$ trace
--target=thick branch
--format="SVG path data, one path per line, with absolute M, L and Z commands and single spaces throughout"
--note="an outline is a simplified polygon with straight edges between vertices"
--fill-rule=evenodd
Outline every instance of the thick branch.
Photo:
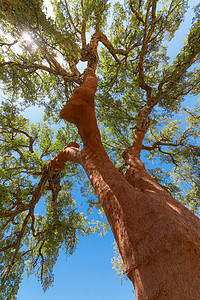
M 147 47 L 147 43 L 144 42 L 142 48 L 141 54 L 140 55 L 138 67 L 139 71 L 139 84 L 141 88 L 147 92 L 147 99 L 148 103 L 150 103 L 151 95 L 152 88 L 147 84 L 145 80 L 144 69 L 144 58 L 146 53 Z
M 147 40 L 149 41 L 153 33 L 155 27 L 156 21 L 156 12 L 157 0 L 152 0 L 152 19 L 150 29 L 148 33 Z
M 146 105 L 144 109 L 141 110 L 138 114 L 137 121 L 137 125 L 136 123 L 135 129 L 138 131 L 143 131 L 147 132 L 148 129 L 150 125 L 150 120 L 149 116 L 152 110 L 152 107 L 151 107 L 147 105 Z
M 154 106 L 158 103 L 170 92 L 183 76 L 186 72 L 191 66 L 198 58 L 200 51 L 200 46 L 199 42 L 200 34 L 199 35 L 200 29 L 200 25 L 197 21 L 196 23 L 194 23 L 193 27 L 188 36 L 188 43 L 183 49 L 180 54 L 178 54 L 176 59 L 174 63 L 165 72 L 169 75 L 163 76 L 163 78 L 161 82 L 160 82 L 158 86 L 158 90 L 157 94 L 153 97 L 152 102 Z M 166 85 L 165 89 L 163 89 L 164 84 L 165 85 Z
M 9 61 L 10 62 L 6 62 L 0 63 L 0 67 L 5 65 L 16 66 L 22 69 L 26 69 L 35 72 L 33 71 L 42 70 L 46 71 L 49 73 L 62 76 L 64 80 L 64 83 L 69 82 L 74 82 L 74 81 L 81 85 L 82 81 L 82 80 L 80 76 L 80 72 L 73 66 L 71 66 L 74 71 L 75 72 L 70 73 L 68 72 L 64 69 L 61 66 L 53 56 L 52 56 L 50 57 L 49 57 L 51 61 L 54 65 L 57 68 L 55 69 L 51 68 L 43 65 L 34 63 L 27 65 L 22 64 Z
M 82 49 L 86 49 L 86 24 L 84 19 L 82 22 L 81 37 L 82 45 Z
M 59 63 L 55 58 L 55 57 L 47 52 L 47 50 L 44 50 L 45 54 L 47 55 L 49 59 L 53 64 L 57 70 L 58 74 L 59 74 L 64 78 L 69 76 L 69 74 Z
M 125 150 L 122 155 L 122 156 L 126 162 L 128 166 L 128 164 L 129 164 L 127 160 L 129 156 L 129 154 L 130 150 L 132 154 L 139 159 L 140 159 L 140 156 L 142 148 L 142 144 L 144 137 L 146 133 L 146 131 L 142 131 L 136 130 L 134 139 L 133 146 L 129 149 Z
M 50 163 L 53 169 L 57 170 L 61 170 L 64 169 L 65 165 L 66 162 L 68 161 L 75 162 L 80 164 L 81 162 L 81 150 L 77 149 L 79 148 L 79 145 L 77 143 L 71 142 L 59 153 L 50 161 Z
M 65 56 L 66 60 L 69 65 L 70 69 L 74 76 L 75 75 L 80 75 L 80 73 L 76 67 L 76 65 L 79 61 L 78 56 L 79 50 L 76 44 L 75 43 L 71 43 L 66 39 L 66 35 L 64 35 L 59 31 L 58 31 L 54 28 L 53 30 L 56 35 L 58 40 L 59 40 L 59 44 L 64 51 L 65 52 L 62 52 L 50 44 L 45 40 L 44 41 L 43 36 L 41 36 L 42 44 L 44 46 L 41 47 L 45 55 L 48 62 L 51 61 L 62 76 L 63 76 L 64 73 L 68 74 L 64 68 L 60 65 L 54 56 L 49 53 L 46 46 L 48 45 L 48 47 L 59 52 L 63 55 Z M 69 53 L 69 49 L 70 47 L 71 51 Z M 75 79 L 72 81 L 76 81 Z
M 86 23 L 84 19 L 84 7 L 83 0 L 81 0 L 81 4 L 82 16 L 83 20 L 82 20 L 81 35 L 82 47 L 83 53 L 86 49 Z
M 96 76 L 92 73 L 88 73 L 83 84 L 79 87 L 75 88 L 72 96 L 60 113 L 60 117 L 71 123 L 74 123 L 77 127 L 80 135 L 82 139 L 84 145 L 90 145 L 91 148 L 95 149 L 97 145 L 101 144 L 101 139 L 96 119 L 95 112 L 94 98 L 97 88 L 97 80 Z
M 111 42 L 110 42 L 106 36 L 102 31 L 98 30 L 94 33 L 90 41 L 90 45 L 86 45 L 85 34 L 85 24 L 83 20 L 82 29 L 82 45 L 81 56 L 82 54 L 81 60 L 84 61 L 88 61 L 88 68 L 93 69 L 95 72 L 98 61 L 98 55 L 97 50 L 98 42 L 101 41 L 105 47 L 106 47 L 117 62 L 120 63 L 120 61 L 116 54 L 118 54 L 126 56 L 128 53 L 128 51 L 121 49 L 115 49 Z
M 99 59 L 97 49 L 100 38 L 99 37 L 99 31 L 97 31 L 92 35 L 89 46 L 87 44 L 85 49 L 82 49 L 81 54 L 82 55 L 81 60 L 84 61 L 88 61 L 88 66 L 86 70 L 91 70 L 89 71 L 95 73 L 95 72 L 97 65 Z
M 37 234 L 34 226 L 35 220 L 34 209 L 32 209 L 31 211 L 30 209 L 31 217 L 31 228 L 33 236 L 34 237 L 38 236 L 38 234 Z

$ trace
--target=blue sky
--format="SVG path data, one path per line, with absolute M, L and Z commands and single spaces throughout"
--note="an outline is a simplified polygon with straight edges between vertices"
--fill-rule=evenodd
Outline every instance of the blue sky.
M 20 288 L 17 298 L 17 300 L 30 300 L 34 299 L 45 300 L 105 300 L 115 300 L 136 299 L 133 293 L 133 287 L 131 282 L 125 280 L 121 286 L 119 278 L 112 268 L 111 259 L 113 256 L 113 243 L 114 239 L 110 231 L 104 238 L 98 238 L 97 236 L 85 237 L 80 239 L 80 243 L 72 256 L 67 256 L 62 252 L 54 269 L 55 278 L 54 285 L 44 293 L 43 292 L 40 284 L 34 276 L 27 277 L 25 276 Z M 183 26 L 182 26 L 176 39 L 172 41 L 168 53 L 173 56 L 181 48 L 183 40 L 191 25 L 191 14 L 189 13 Z M 41 111 L 36 108 L 27 111 L 25 116 L 27 117 L 31 115 L 34 121 L 41 121 Z M 194 0 L 190 0 L 190 6 L 192 7 L 198 1 Z
M 98 238 L 94 236 L 82 238 L 78 247 L 74 254 L 71 256 L 66 257 L 66 254 L 61 254 L 55 268 L 55 277 L 54 286 L 43 293 L 40 285 L 34 277 L 24 278 L 24 279 L 17 297 L 18 300 L 33 300 L 37 299 L 44 300 L 89 300 L 109 300 L 136 299 L 133 293 L 133 288 L 131 282 L 124 280 L 121 286 L 119 278 L 112 268 L 111 259 L 113 256 L 113 237 L 111 231 L 103 238 Z

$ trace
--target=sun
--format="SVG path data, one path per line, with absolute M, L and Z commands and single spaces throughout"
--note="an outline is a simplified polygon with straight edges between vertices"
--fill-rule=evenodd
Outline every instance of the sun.
M 22 38 L 24 41 L 25 42 L 28 44 L 29 44 L 33 43 L 33 39 L 29 33 L 28 32 L 24 32 L 22 35 Z

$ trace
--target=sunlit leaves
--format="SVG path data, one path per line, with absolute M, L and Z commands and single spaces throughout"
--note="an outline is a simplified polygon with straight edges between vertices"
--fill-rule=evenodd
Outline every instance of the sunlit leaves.
M 2 103 L 0 113 L 0 128 L 1 132 L 0 145 L 0 214 L 14 212 L 31 201 L 44 169 L 49 160 L 71 141 L 82 144 L 75 126 L 60 121 L 59 111 L 70 97 L 74 88 L 80 81 L 66 80 L 69 71 L 80 75 L 76 67 L 80 59 L 84 46 L 84 37 L 87 41 L 96 30 L 102 30 L 107 36 L 112 44 L 112 52 L 103 46 L 99 48 L 98 77 L 98 91 L 96 95 L 96 113 L 104 146 L 118 170 L 123 174 L 126 168 L 121 155 L 124 150 L 132 146 L 139 113 L 147 107 L 151 110 L 151 124 L 144 140 L 143 151 L 148 159 L 147 167 L 154 178 L 164 189 L 195 212 L 198 210 L 200 193 L 199 146 L 199 108 L 180 110 L 185 104 L 185 96 L 199 94 L 200 75 L 198 63 L 200 50 L 199 37 L 199 5 L 197 5 L 192 27 L 188 34 L 182 49 L 172 62 L 167 55 L 167 42 L 173 38 L 184 17 L 188 1 L 179 0 L 165 1 L 149 0 L 117 2 L 113 3 L 102 0 L 65 1 L 57 0 L 52 1 L 53 11 L 51 16 L 47 15 L 42 1 L 3 0 L 0 4 L 1 27 L 0 32 L 0 78 L 6 100 Z M 65 169 L 59 174 L 54 174 L 58 185 L 53 189 L 51 173 L 49 173 L 40 202 L 26 211 L 0 220 L 0 250 L 5 253 L 0 260 L 1 274 L 5 271 L 4 265 L 12 271 L 6 275 L 6 284 L 2 295 L 6 299 L 10 290 L 13 296 L 17 291 L 25 263 L 29 273 L 35 273 L 42 283 L 44 290 L 53 282 L 53 267 L 59 254 L 60 249 L 64 248 L 67 254 L 72 254 L 78 243 L 79 236 L 99 231 L 102 236 L 107 229 L 107 224 L 84 216 L 82 211 L 92 212 L 94 208 L 102 209 L 81 167 L 68 162 Z M 23 110 L 32 105 L 36 105 L 44 109 L 44 121 L 34 124 L 23 117 Z M 87 200 L 84 209 L 81 205 L 78 209 L 74 198 L 79 197 L 79 192 L 71 193 L 77 189 L 77 182 L 80 188 L 80 194 Z M 119 255 L 113 262 L 119 272 L 123 271 Z
M 151 130 L 151 133 L 146 140 L 150 145 L 154 145 L 147 156 L 153 163 L 150 173 L 162 186 L 165 189 L 190 209 L 196 213 L 198 212 L 199 202 L 200 197 L 199 190 L 199 179 L 200 171 L 199 167 L 200 161 L 199 134 L 199 106 L 194 109 L 184 109 L 187 113 L 186 117 L 187 125 L 186 129 L 182 131 L 183 124 L 181 124 L 181 119 L 179 122 L 175 121 L 170 122 L 166 120 L 166 126 L 163 127 L 157 130 L 155 128 Z M 155 164 L 160 164 L 168 171 L 165 173 L 164 169 L 157 168 Z M 165 125 L 163 121 L 161 125 Z
M 127 277 L 125 273 L 124 266 L 122 261 L 121 256 L 117 247 L 116 243 L 114 241 L 114 245 L 113 248 L 115 256 L 114 257 L 111 261 L 113 266 L 112 268 L 114 269 L 119 276 L 121 284 L 123 279 L 127 279 Z
M 84 11 L 83 15 L 86 21 L 88 21 L 90 25 L 96 27 L 98 26 L 102 28 L 106 23 L 106 18 L 108 13 L 109 5 L 107 0 L 86 0 L 84 1 L 83 2 Z

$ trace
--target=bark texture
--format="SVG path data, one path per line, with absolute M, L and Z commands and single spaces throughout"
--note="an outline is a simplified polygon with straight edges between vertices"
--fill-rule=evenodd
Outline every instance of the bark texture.
M 125 151 L 123 155 L 128 167 L 124 177 L 113 165 L 103 147 L 95 116 L 94 103 L 94 98 L 97 87 L 97 80 L 95 75 L 89 73 L 81 87 L 75 89 L 72 97 L 60 113 L 61 117 L 77 126 L 83 142 L 83 149 L 79 150 L 77 144 L 71 144 L 64 148 L 51 162 L 54 169 L 60 169 L 64 167 L 64 163 L 69 160 L 75 161 L 81 164 L 85 170 L 95 190 L 104 210 L 119 248 L 129 279 L 133 282 L 137 298 L 141 300 L 165 299 L 184 300 L 200 299 L 200 220 L 193 214 L 161 188 L 149 175 L 140 159 L 140 153 L 145 132 L 137 130 L 132 148 Z

